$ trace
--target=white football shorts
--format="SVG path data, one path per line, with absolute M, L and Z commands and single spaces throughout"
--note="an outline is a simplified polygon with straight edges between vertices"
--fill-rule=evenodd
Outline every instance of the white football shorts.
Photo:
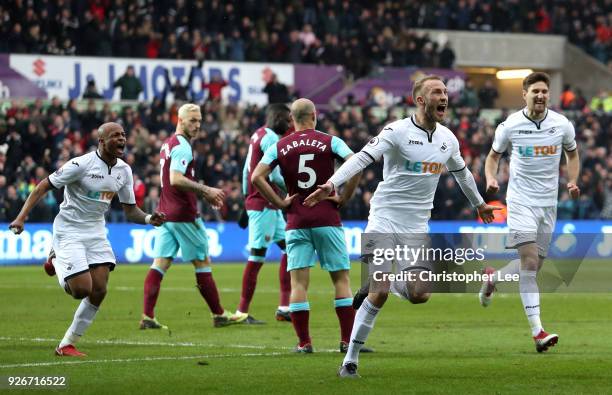
M 54 225 L 53 240 L 53 249 L 56 255 L 54 266 L 60 286 L 65 290 L 67 280 L 80 274 L 89 271 L 90 268 L 100 265 L 108 265 L 112 271 L 116 263 L 116 259 L 111 246 L 105 234 L 98 232 L 89 233 L 85 232 L 77 233 L 73 232 L 57 231 Z
M 429 228 L 428 223 L 430 216 L 430 210 L 406 211 L 401 223 L 397 221 L 370 215 L 362 240 L 366 242 L 362 247 L 362 255 L 368 256 L 370 260 L 376 259 L 376 263 L 370 266 L 370 271 L 381 271 L 385 273 L 394 273 L 407 270 L 432 270 L 431 262 L 427 262 L 412 258 L 423 248 L 427 248 L 430 243 L 428 232 Z M 396 250 L 398 246 L 401 250 L 399 254 L 395 253 L 393 259 L 389 260 L 384 257 L 384 250 Z
M 507 248 L 516 248 L 525 244 L 536 242 L 538 249 L 538 253 L 541 258 L 546 258 L 548 250 L 555 227 L 557 206 L 543 207 L 532 207 L 510 202 L 508 202 L 507 211 L 508 213 L 507 222 L 509 229 Z

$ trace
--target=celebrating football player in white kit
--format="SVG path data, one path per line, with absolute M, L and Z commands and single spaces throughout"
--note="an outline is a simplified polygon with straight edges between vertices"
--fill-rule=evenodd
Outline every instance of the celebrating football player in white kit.
M 51 188 L 64 188 L 64 198 L 53 224 L 53 250 L 56 258 L 51 260 L 52 266 L 45 269 L 50 274 L 57 273 L 60 286 L 69 294 L 81 301 L 75 313 L 73 321 L 55 352 L 57 356 L 86 356 L 73 346 L 91 324 L 105 296 L 109 274 L 114 268 L 116 261 L 110 244 L 107 238 L 104 215 L 110 206 L 111 200 L 117 194 L 129 221 L 141 224 L 162 225 L 165 217 L 162 213 L 147 214 L 141 211 L 136 205 L 134 193 L 132 172 L 128 164 L 118 158 L 123 156 L 126 142 L 126 135 L 121 125 L 111 122 L 99 127 L 99 144 L 98 149 L 82 156 L 69 160 L 62 167 L 38 184 L 28 197 L 17 217 L 8 227 L 16 234 L 22 233 L 28 214 Z
M 393 234 L 393 238 L 399 235 L 412 234 L 419 238 L 428 232 L 428 223 L 439 178 L 444 166 L 452 173 L 470 202 L 477 210 L 484 222 L 489 223 L 493 218 L 493 211 L 498 208 L 485 204 L 477 189 L 473 176 L 467 168 L 460 152 L 458 140 L 450 130 L 439 123 L 443 120 L 448 104 L 447 88 L 440 77 L 428 75 L 415 83 L 412 94 L 417 107 L 417 113 L 410 117 L 390 123 L 358 153 L 345 162 L 327 182 L 305 200 L 305 204 L 314 205 L 323 199 L 353 176 L 375 161 L 384 158 L 383 180 L 379 183 L 370 203 L 370 212 L 365 233 L 381 234 L 381 239 L 390 239 L 382 234 Z M 359 352 L 373 327 L 376 316 L 386 301 L 391 283 L 383 280 L 376 283 L 365 297 L 354 299 L 363 302 L 354 304 L 357 310 L 348 351 L 338 373 L 339 377 L 358 377 L 357 368 Z M 414 282 L 393 283 L 393 290 L 413 303 L 422 303 L 427 301 L 430 295 L 428 286 L 418 280 Z M 430 268 L 417 266 L 412 268 L 423 271 Z
M 488 193 L 496 193 L 499 189 L 496 176 L 501 155 L 511 146 L 510 163 L 510 174 L 507 196 L 509 239 L 508 248 L 517 248 L 520 257 L 498 271 L 486 267 L 485 272 L 493 275 L 493 280 L 484 283 L 479 294 L 480 303 L 485 307 L 490 304 L 496 280 L 510 274 L 520 274 L 519 287 L 522 302 L 531 328 L 537 351 L 541 353 L 557 343 L 558 335 L 545 333 L 540 320 L 540 298 L 536 277 L 547 254 L 556 219 L 560 158 L 563 149 L 567 162 L 567 186 L 569 194 L 574 199 L 579 197 L 580 191 L 576 184 L 579 174 L 579 160 L 573 125 L 566 117 L 547 108 L 550 82 L 548 75 L 538 71 L 527 76 L 523 81 L 523 96 L 527 107 L 510 115 L 496 130 L 492 148 L 486 160 L 485 169 Z

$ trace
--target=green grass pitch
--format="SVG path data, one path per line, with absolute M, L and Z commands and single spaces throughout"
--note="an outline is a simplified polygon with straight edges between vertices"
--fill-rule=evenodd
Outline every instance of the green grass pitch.
M 54 278 L 47 277 L 41 267 L 6 267 L 0 269 L 0 376 L 15 375 L 68 376 L 68 389 L 54 390 L 60 393 L 138 394 L 317 393 L 422 393 L 426 394 L 449 393 L 517 393 L 609 393 L 612 389 L 612 293 L 546 294 L 542 296 L 542 317 L 546 328 L 560 334 L 560 343 L 546 354 L 536 354 L 518 294 L 499 295 L 487 310 L 479 306 L 476 294 L 435 294 L 426 305 L 411 305 L 392 296 L 379 316 L 368 343 L 377 353 L 362 355 L 360 362 L 361 380 L 339 380 L 335 374 L 343 356 L 338 352 L 339 330 L 332 302 L 333 292 L 328 275 L 319 269 L 312 271 L 309 301 L 311 305 L 310 327 L 316 354 L 299 356 L 290 352 L 296 341 L 291 324 L 273 321 L 278 299 L 277 264 L 265 264 L 261 273 L 250 314 L 267 322 L 266 326 L 238 326 L 214 328 L 207 308 L 196 289 L 193 268 L 182 264 L 173 266 L 164 279 L 156 313 L 160 321 L 170 326 L 172 332 L 137 329 L 142 307 L 142 286 L 148 265 L 119 265 L 111 275 L 108 295 L 95 321 L 78 345 L 89 356 L 84 359 L 61 359 L 53 355 L 53 350 L 69 324 L 78 302 L 65 295 Z M 243 264 L 217 264 L 213 270 L 224 307 L 233 311 L 238 304 Z M 355 264 L 352 276 L 354 290 L 358 284 L 359 266 Z M 29 390 L 1 390 L 10 393 L 33 393 Z

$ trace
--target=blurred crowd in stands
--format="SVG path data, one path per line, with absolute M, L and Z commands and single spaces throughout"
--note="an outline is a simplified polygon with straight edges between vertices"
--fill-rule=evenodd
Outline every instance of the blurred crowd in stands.
M 602 62 L 607 64 L 612 58 L 612 14 L 609 0 L 453 0 L 431 1 L 401 0 L 378 1 L 320 0 L 291 1 L 279 0 L 246 0 L 234 2 L 194 0 L 91 0 L 87 1 L 53 0 L 17 0 L 0 4 L 0 33 L 5 39 L 0 41 L 0 52 L 127 57 L 333 64 L 343 64 L 350 74 L 358 77 L 366 74 L 375 65 L 452 68 L 455 56 L 449 44 L 433 42 L 424 34 L 414 32 L 414 28 L 559 34 L 567 36 L 569 40 Z
M 177 104 L 167 107 L 159 98 L 152 102 L 129 105 L 90 100 L 81 102 L 71 101 L 65 103 L 54 97 L 48 104 L 38 100 L 28 103 L 20 101 L 4 102 L 0 110 L 0 221 L 11 222 L 34 186 L 70 158 L 84 154 L 97 145 L 97 127 L 104 122 L 117 121 L 123 125 L 128 135 L 125 160 L 133 169 L 137 204 L 149 213 L 155 209 L 159 196 L 159 151 L 163 140 L 175 131 Z M 241 175 L 251 133 L 264 123 L 264 110 L 255 106 L 240 107 L 222 103 L 218 100 L 207 100 L 202 106 L 203 120 L 200 133 L 194 141 L 196 177 L 209 185 L 223 188 L 228 196 L 222 211 L 216 211 L 203 204 L 200 209 L 206 219 L 236 221 L 244 204 L 241 189 Z M 583 193 L 578 201 L 570 200 L 565 187 L 565 167 L 561 167 L 558 215 L 560 219 L 612 218 L 612 109 L 610 96 L 596 96 L 581 108 L 564 112 L 575 124 L 582 165 L 579 185 Z M 337 135 L 346 141 L 353 150 L 357 151 L 388 122 L 406 115 L 406 107 L 378 108 L 367 102 L 354 105 L 348 104 L 338 110 L 319 114 L 318 129 Z M 458 137 L 463 155 L 478 184 L 480 191 L 484 194 L 484 160 L 490 148 L 496 125 L 508 115 L 503 111 L 495 121 L 482 115 L 478 109 L 459 101 L 448 117 L 448 125 Z M 475 219 L 475 213 L 450 175 L 446 172 L 441 178 L 432 219 Z M 343 219 L 366 219 L 372 194 L 383 174 L 380 163 L 365 170 L 355 198 L 343 209 Z M 31 214 L 30 221 L 49 222 L 57 212 L 63 195 L 61 190 L 50 192 Z M 508 178 L 508 163 L 504 160 L 499 173 L 501 192 L 495 196 L 485 196 L 486 200 L 504 202 Z M 124 221 L 123 212 L 115 198 L 107 220 L 115 222 Z

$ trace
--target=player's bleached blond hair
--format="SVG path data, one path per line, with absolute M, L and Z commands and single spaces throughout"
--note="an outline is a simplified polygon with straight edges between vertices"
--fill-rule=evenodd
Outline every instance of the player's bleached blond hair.
M 437 80 L 443 82 L 443 78 L 437 75 L 428 75 L 416 81 L 414 84 L 412 92 L 412 96 L 415 103 L 416 105 L 416 98 L 421 94 L 423 86 L 424 86 L 425 82 L 432 80 Z
M 197 105 L 192 103 L 188 103 L 181 106 L 178 111 L 178 115 L 180 119 L 185 119 L 187 118 L 187 114 L 193 112 L 200 112 L 200 107 Z

